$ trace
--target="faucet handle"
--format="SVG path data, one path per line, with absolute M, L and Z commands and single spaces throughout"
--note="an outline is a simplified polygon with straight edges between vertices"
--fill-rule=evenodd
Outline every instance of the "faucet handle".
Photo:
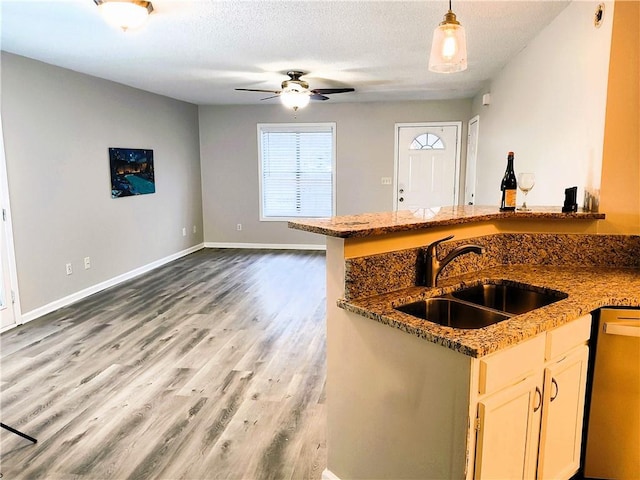
M 436 248 L 438 244 L 442 243 L 442 242 L 450 240 L 454 238 L 454 235 L 450 235 L 446 237 L 435 241 L 428 245 L 426 254 L 430 257 L 435 257 L 436 252 L 435 251 Z

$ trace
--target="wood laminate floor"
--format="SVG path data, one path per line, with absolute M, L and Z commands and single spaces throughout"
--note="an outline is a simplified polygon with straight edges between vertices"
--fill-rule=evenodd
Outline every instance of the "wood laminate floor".
M 4 479 L 319 479 L 326 465 L 324 385 L 325 381 L 325 258 L 323 252 L 299 252 L 205 249 L 7 332 L 1 335 L 0 414 L 1 421 L 39 439 L 35 445 L 1 428 L 0 432 L 0 471 Z

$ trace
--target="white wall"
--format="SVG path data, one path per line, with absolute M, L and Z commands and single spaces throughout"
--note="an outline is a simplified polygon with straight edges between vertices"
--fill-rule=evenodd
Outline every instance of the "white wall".
M 2 52 L 1 90 L 2 116 L 17 268 L 22 313 L 26 315 L 78 292 L 176 254 L 202 243 L 202 218 L 197 107 L 192 105 L 14 55 Z M 108 147 L 121 147 L 154 149 L 156 194 L 111 199 Z M 85 256 L 91 257 L 91 268 L 85 271 L 82 264 Z M 74 274 L 66 276 L 65 263 L 73 263 Z M 187 227 L 187 237 L 182 236 L 182 227 Z M 191 233 L 195 224 L 199 233 Z
M 605 19 L 600 29 L 593 26 L 594 13 L 598 2 L 588 1 L 574 1 L 490 82 L 491 105 L 485 107 L 481 105 L 482 91 L 473 101 L 473 112 L 480 115 L 477 178 L 477 204 L 498 205 L 500 200 L 500 182 L 505 169 L 507 151 L 515 151 L 515 172 L 532 171 L 537 175 L 537 184 L 528 196 L 528 205 L 563 205 L 565 187 L 578 186 L 578 204 L 582 206 L 584 188 L 589 185 L 599 189 L 602 160 L 607 83 L 613 15 L 613 2 L 606 2 Z M 518 192 L 518 203 L 522 201 L 522 193 Z
M 292 111 L 278 105 L 252 106 L 203 106 L 199 107 L 205 241 L 213 243 L 324 244 L 324 236 L 288 229 L 285 222 L 259 222 L 257 123 L 337 122 L 337 214 L 342 215 L 393 210 L 393 186 L 381 184 L 381 177 L 394 177 L 394 129 L 397 122 L 462 121 L 464 125 L 462 136 L 466 135 L 466 122 L 471 118 L 471 99 L 464 100 L 376 103 L 314 103 L 294 116 Z M 466 142 L 462 142 L 463 148 L 461 159 L 465 158 Z M 238 223 L 243 225 L 243 231 L 235 230 Z

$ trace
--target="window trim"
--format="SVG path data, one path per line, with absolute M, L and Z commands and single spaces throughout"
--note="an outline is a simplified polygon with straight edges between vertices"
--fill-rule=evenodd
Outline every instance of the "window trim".
M 257 123 L 257 130 L 258 164 L 259 206 L 259 220 L 268 222 L 275 221 L 284 221 L 297 220 L 310 217 L 286 216 L 284 217 L 265 217 L 263 214 L 263 167 L 262 144 L 262 131 L 272 132 L 313 131 L 325 131 L 330 130 L 332 134 L 331 165 L 332 199 L 331 212 L 331 216 L 336 216 L 336 168 L 337 164 L 336 159 L 337 130 L 335 122 L 311 122 L 309 123 Z M 312 218 L 328 218 L 326 217 L 311 217 Z

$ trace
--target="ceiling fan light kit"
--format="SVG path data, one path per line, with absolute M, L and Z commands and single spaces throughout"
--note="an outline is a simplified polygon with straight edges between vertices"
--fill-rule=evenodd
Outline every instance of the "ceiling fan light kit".
M 154 9 L 151 2 L 143 0 L 94 0 L 106 22 L 110 25 L 120 28 L 124 31 L 137 28 L 143 24 Z
M 292 71 L 287 73 L 291 79 L 282 82 L 282 90 L 280 94 L 280 99 L 283 105 L 288 108 L 291 108 L 295 111 L 308 105 L 310 101 L 310 97 L 309 86 L 307 82 L 300 79 L 302 72 Z
M 451 0 L 449 2 L 449 10 L 445 15 L 443 20 L 434 31 L 431 52 L 429 62 L 429 70 L 438 73 L 453 73 L 463 71 L 467 69 L 467 56 L 466 37 L 464 27 L 457 21 L 456 16 L 451 9 Z
M 310 100 L 310 92 L 306 89 L 290 87 L 281 92 L 280 99 L 283 105 L 288 108 L 292 108 L 295 112 L 300 108 L 304 108 L 309 104 Z

